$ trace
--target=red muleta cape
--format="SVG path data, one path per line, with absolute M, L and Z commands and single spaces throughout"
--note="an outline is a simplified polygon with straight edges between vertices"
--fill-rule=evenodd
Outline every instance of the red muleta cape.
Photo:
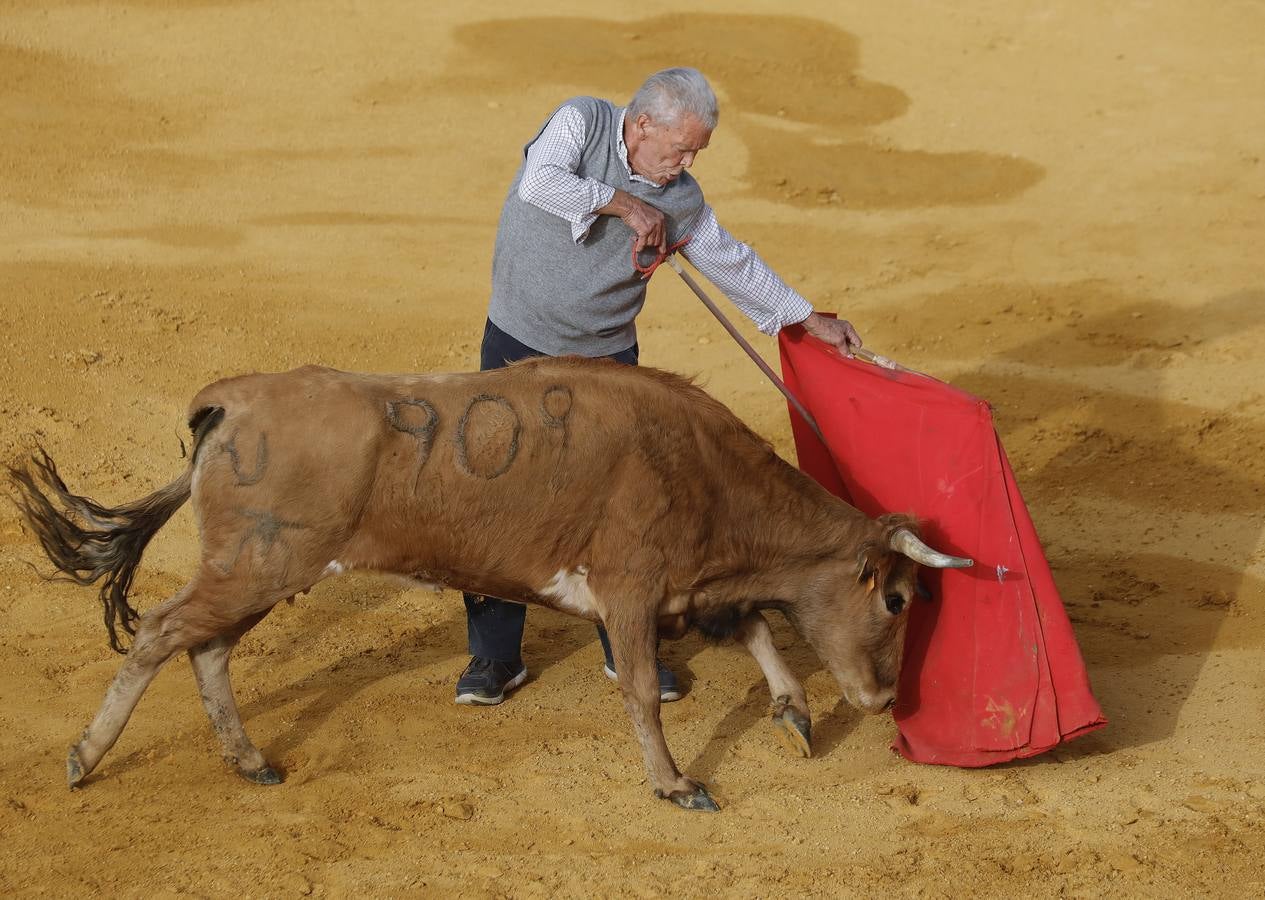
M 840 356 L 796 326 L 782 330 L 779 340 L 785 382 L 815 418 L 826 440 L 825 446 L 793 409 L 790 413 L 800 468 L 832 492 L 873 517 L 885 512 L 911 513 L 921 521 L 923 540 L 942 552 L 973 558 L 975 567 L 963 570 L 924 570 L 920 577 L 933 596 L 931 602 L 915 601 L 911 609 L 897 702 L 893 712 L 899 733 L 894 749 L 916 762 L 976 767 L 1032 756 L 1107 723 L 1090 689 L 1080 652 L 1038 538 L 993 425 L 988 403 L 923 374 L 892 371 Z

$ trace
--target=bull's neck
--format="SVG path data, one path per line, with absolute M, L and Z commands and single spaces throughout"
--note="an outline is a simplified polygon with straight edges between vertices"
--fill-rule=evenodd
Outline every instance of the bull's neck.
M 711 559 L 704 589 L 709 596 L 727 602 L 784 603 L 811 591 L 815 582 L 820 583 L 821 569 L 858 542 L 869 520 L 858 511 L 838 500 L 788 464 L 779 477 L 763 484 L 752 485 L 738 497 L 738 507 L 728 519 L 740 524 L 718 542 L 719 553 Z

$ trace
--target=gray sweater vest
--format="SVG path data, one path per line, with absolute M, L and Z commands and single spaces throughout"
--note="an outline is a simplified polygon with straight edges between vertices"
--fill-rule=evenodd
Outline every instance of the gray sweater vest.
M 488 316 L 495 325 L 527 346 L 549 355 L 576 354 L 591 357 L 610 355 L 626 350 L 637 341 L 634 320 L 644 304 L 646 285 L 632 267 L 631 252 L 635 233 L 617 217 L 600 215 L 582 244 L 573 242 L 569 223 L 518 198 L 518 191 L 524 168 L 521 164 L 502 209 L 494 250 L 492 293 Z M 585 144 L 576 174 L 628 192 L 665 213 L 670 243 L 686 235 L 704 206 L 702 190 L 687 171 L 662 188 L 631 179 L 619 156 L 617 144 L 621 109 L 604 100 L 579 96 L 564 103 L 579 109 L 586 123 Z

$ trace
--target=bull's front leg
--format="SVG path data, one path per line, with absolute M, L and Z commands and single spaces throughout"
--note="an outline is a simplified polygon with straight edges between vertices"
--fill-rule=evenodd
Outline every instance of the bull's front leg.
M 668 748 L 661 724 L 659 688 L 655 660 L 656 632 L 654 616 L 647 609 L 615 612 L 607 617 L 605 624 L 610 640 L 624 702 L 642 749 L 648 777 L 657 797 L 670 800 L 685 809 L 715 811 L 719 808 L 703 785 L 685 777 L 678 770 Z
M 743 618 L 735 636 L 748 650 L 757 661 L 768 683 L 774 703 L 772 719 L 792 749 L 804 757 L 811 757 L 811 718 L 804 689 L 779 654 L 774 643 L 771 629 L 760 611 L 752 611 Z

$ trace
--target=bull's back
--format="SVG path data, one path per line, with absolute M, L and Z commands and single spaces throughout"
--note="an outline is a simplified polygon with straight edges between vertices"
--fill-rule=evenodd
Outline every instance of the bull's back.
M 513 567 L 521 549 L 582 545 L 612 515 L 638 514 L 638 498 L 659 505 L 669 493 L 689 494 L 676 503 L 679 528 L 701 528 L 709 506 L 724 494 L 717 475 L 731 479 L 744 447 L 761 443 L 720 404 L 676 376 L 598 361 L 541 359 L 490 372 L 436 375 L 364 375 L 317 367 L 227 379 L 206 387 L 193 401 L 191 414 L 217 407 L 225 412 L 200 449 L 193 499 L 205 513 L 228 523 L 221 531 L 235 535 L 263 517 L 274 534 L 310 538 L 330 555 L 352 545 L 361 565 L 399 571 L 437 569 L 461 559 L 474 568 Z M 713 458 L 720 446 L 728 458 L 718 466 Z
M 543 360 L 478 374 L 393 378 L 381 384 L 377 402 L 385 432 L 373 494 L 359 547 L 383 568 L 422 570 L 458 578 L 491 571 L 519 571 L 552 564 L 548 555 L 578 552 L 608 513 L 610 494 L 624 458 L 638 446 L 632 430 L 646 404 L 627 396 L 627 385 L 640 383 L 639 376 L 602 363 Z

